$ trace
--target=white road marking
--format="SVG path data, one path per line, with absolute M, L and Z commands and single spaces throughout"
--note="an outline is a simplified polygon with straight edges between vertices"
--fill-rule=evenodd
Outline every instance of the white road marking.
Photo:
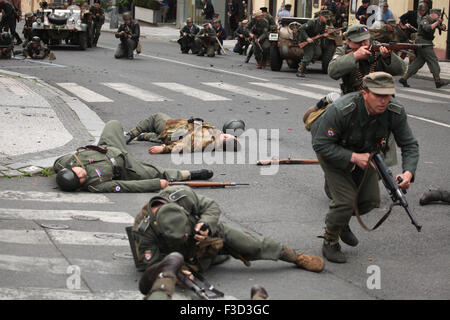
M 55 83 L 59 86 L 65 89 L 76 96 L 85 101 L 90 103 L 95 102 L 112 102 L 114 101 L 110 99 L 91 90 L 79 85 L 75 83 Z
M 227 98 L 217 95 L 201 90 L 191 87 L 176 83 L 172 82 L 155 82 L 151 84 L 153 84 L 175 92 L 180 93 L 205 101 L 223 101 L 232 100 Z
M 447 124 L 433 120 L 428 119 L 421 117 L 408 114 L 408 118 L 409 117 L 420 120 L 431 123 L 441 126 L 445 127 L 450 128 L 450 125 L 448 124 Z
M 220 89 L 247 96 L 260 100 L 264 100 L 268 101 L 275 100 L 287 100 L 287 98 L 284 98 L 279 96 L 273 95 L 263 92 L 241 87 L 242 86 L 233 85 L 221 82 L 204 82 L 201 84 L 205 85 Z
M 126 234 L 94 232 L 90 232 L 67 230 L 46 229 L 46 231 L 42 230 L 16 230 L 4 229 L 0 231 L 0 242 L 8 243 L 32 245 L 33 244 L 51 244 L 50 240 L 47 235 L 48 234 L 55 243 L 62 245 L 68 245 L 111 246 L 130 246 Z
M 75 265 L 80 267 L 82 273 L 93 273 L 105 275 L 128 275 L 134 272 L 135 267 L 132 259 L 113 260 L 109 261 L 84 259 L 70 259 L 70 264 L 66 259 L 58 258 L 32 257 L 28 256 L 0 255 L 0 270 L 5 270 L 19 272 L 30 272 L 38 274 L 66 274 L 68 265 Z
M 113 203 L 105 196 L 100 194 L 84 193 L 75 193 L 53 192 L 22 191 L 6 190 L 4 191 L 0 191 L 0 199 L 5 200 L 35 201 L 50 202 L 57 202 L 80 203 L 93 203 L 98 204 Z
M 40 64 L 49 66 L 53 67 L 66 68 L 66 66 L 54 63 L 42 61 L 28 59 L 24 59 L 13 57 L 12 59 L 20 61 L 24 61 L 24 62 Z
M 147 102 L 158 101 L 173 101 L 169 99 L 150 92 L 134 86 L 124 83 L 101 83 L 101 84 L 109 87 L 117 91 L 124 93 L 133 97 Z
M 280 91 L 285 92 L 296 95 L 300 95 L 309 98 L 317 100 L 321 99 L 324 95 L 311 92 L 312 91 L 307 91 L 292 87 L 289 87 L 284 85 L 272 83 L 268 83 L 250 82 L 250 84 L 264 87 L 266 88 Z
M 103 222 L 111 223 L 130 224 L 134 224 L 134 218 L 125 212 L 99 211 L 68 210 L 48 210 L 26 209 L 18 209 L 0 208 L 0 219 L 14 219 L 37 220 L 45 220 L 66 221 L 73 220 L 72 216 L 86 216 L 92 218 L 96 218 Z
M 411 88 L 403 88 L 400 90 L 411 92 L 427 95 L 441 98 L 450 99 L 450 95 L 448 94 L 443 94 L 428 90 L 424 90 Z

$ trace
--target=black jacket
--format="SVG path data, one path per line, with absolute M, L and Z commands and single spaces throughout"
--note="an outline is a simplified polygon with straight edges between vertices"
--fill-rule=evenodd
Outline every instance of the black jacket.
M 137 41 L 139 41 L 140 33 L 140 28 L 139 24 L 133 21 L 132 21 L 130 25 L 131 26 L 128 26 L 124 23 L 120 25 L 116 34 L 115 35 L 116 38 L 120 38 L 120 32 L 122 31 L 126 31 L 127 33 L 131 33 L 131 39 Z
M 204 15 L 205 19 L 210 20 L 213 18 L 214 10 L 214 8 L 210 1 L 208 0 L 206 4 L 203 7 L 203 14 L 201 15 Z

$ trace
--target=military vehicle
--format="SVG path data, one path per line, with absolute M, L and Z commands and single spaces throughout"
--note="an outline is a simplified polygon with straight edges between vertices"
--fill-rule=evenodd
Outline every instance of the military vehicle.
M 60 45 L 64 39 L 66 44 L 79 46 L 80 50 L 84 50 L 89 46 L 88 42 L 90 38 L 88 33 L 90 29 L 87 23 L 83 22 L 86 20 L 85 13 L 81 10 L 79 6 L 73 5 L 66 8 L 62 5 L 58 4 L 50 4 L 48 9 L 45 9 L 36 13 L 36 20 L 32 26 L 32 31 L 34 36 L 38 36 L 45 43 L 49 45 Z
M 270 55 L 271 59 L 271 71 L 280 71 L 284 60 L 285 60 L 290 68 L 296 69 L 303 56 L 303 50 L 299 46 L 299 41 L 297 40 L 298 30 L 302 24 L 306 23 L 309 19 L 306 18 L 291 17 L 287 18 L 283 18 L 277 31 L 269 34 L 269 39 L 271 43 Z M 332 58 L 337 47 L 343 45 L 342 32 L 340 31 L 332 34 L 334 27 L 328 25 L 327 30 L 330 34 L 328 38 L 324 38 L 315 41 L 319 41 L 322 48 L 322 56 L 318 59 L 322 61 L 322 71 L 327 74 L 328 65 Z

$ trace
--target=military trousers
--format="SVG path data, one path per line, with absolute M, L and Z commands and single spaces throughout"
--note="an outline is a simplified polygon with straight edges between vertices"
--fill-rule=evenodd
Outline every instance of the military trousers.
M 416 74 L 424 65 L 426 63 L 431 73 L 433 74 L 434 78 L 439 78 L 441 69 L 440 68 L 438 59 L 434 51 L 433 47 L 429 46 L 431 47 L 417 48 L 416 53 L 416 57 L 414 61 L 408 66 L 407 73 L 408 78 Z M 432 44 L 432 41 L 422 40 L 424 39 L 419 39 L 415 42 L 418 44 Z
M 187 53 L 191 50 L 193 54 L 197 54 L 198 52 L 197 46 L 194 38 L 190 36 L 185 36 L 187 37 L 182 37 L 177 41 L 179 42 L 181 51 Z
M 100 37 L 101 30 L 102 24 L 94 21 L 93 26 L 93 45 L 97 45 L 99 37 Z
M 130 130 L 131 134 L 135 137 L 142 133 L 146 133 L 141 139 L 144 140 L 159 143 L 164 143 L 157 138 L 163 132 L 164 126 L 167 120 L 171 118 L 169 115 L 162 113 L 157 113 L 152 115 L 146 119 L 140 121 L 134 129 Z
M 200 50 L 206 51 L 207 56 L 210 57 L 214 57 L 215 55 L 216 47 L 218 46 L 215 39 L 205 38 L 207 39 L 196 38 L 195 41 L 196 49 L 197 47 L 199 51 Z
M 120 149 L 125 154 L 130 168 L 128 171 L 131 176 L 129 177 L 123 177 L 124 180 L 135 180 L 152 179 L 156 178 L 165 179 L 169 181 L 182 181 L 188 178 L 179 170 L 171 169 L 167 169 L 139 161 L 130 155 L 128 153 L 126 146 L 124 135 L 124 129 L 118 120 L 112 120 L 107 123 L 101 135 L 98 145 L 114 147 Z
M 117 59 L 126 57 L 131 58 L 133 57 L 133 52 L 137 47 L 137 41 L 127 38 L 129 39 L 121 39 L 115 53 L 115 58 Z
M 256 59 L 258 63 L 264 63 L 270 60 L 270 41 L 267 39 L 264 40 L 259 42 L 260 46 L 255 43 L 254 41 L 253 46 L 253 47 L 255 58 Z
M 340 232 L 349 222 L 354 213 L 354 202 L 358 189 L 363 177 L 364 171 L 355 165 L 354 170 L 350 172 L 335 168 L 327 161 L 317 154 L 321 166 L 325 174 L 325 178 L 327 182 L 332 198 L 329 205 L 329 210 L 326 216 L 325 221 L 327 229 L 333 232 Z M 366 178 L 359 195 L 358 202 L 359 213 L 362 215 L 367 213 L 379 206 L 380 200 L 380 192 L 378 182 L 378 175 L 375 169 L 369 167 Z
M 319 58 L 322 54 L 322 50 L 320 45 L 315 43 L 313 43 L 304 47 L 303 50 L 304 54 L 299 66 L 300 69 L 300 65 L 303 66 L 303 71 L 304 73 L 306 67 L 314 60 Z

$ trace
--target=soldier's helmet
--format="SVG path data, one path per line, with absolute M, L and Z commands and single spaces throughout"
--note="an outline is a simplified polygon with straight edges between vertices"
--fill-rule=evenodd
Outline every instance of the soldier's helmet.
M 428 6 L 427 3 L 423 2 L 420 2 L 418 6 L 418 10 L 426 11 L 428 10 Z
M 40 42 L 40 38 L 38 36 L 34 36 L 31 41 L 33 44 L 39 44 Z
M 132 15 L 131 12 L 126 12 L 124 13 L 123 13 L 122 17 L 124 21 L 126 20 L 130 20 L 132 19 Z
M 181 206 L 176 203 L 168 203 L 161 206 L 156 215 L 157 229 L 160 236 L 165 240 L 167 245 L 172 248 L 177 247 L 177 248 L 184 247 L 192 237 L 194 232 L 194 227 L 189 220 L 189 213 Z
M 6 43 L 10 43 L 11 41 L 11 35 L 7 32 L 3 32 L 1 35 L 1 37 L 2 41 Z
M 222 133 L 227 133 L 232 134 L 237 137 L 245 131 L 245 124 L 243 120 L 230 120 L 225 123 L 222 130 L 224 132 Z
M 72 170 L 68 168 L 65 168 L 58 172 L 58 173 L 56 177 L 56 181 L 58 186 L 64 191 L 73 191 L 77 189 L 80 185 L 80 182 L 78 177 Z

